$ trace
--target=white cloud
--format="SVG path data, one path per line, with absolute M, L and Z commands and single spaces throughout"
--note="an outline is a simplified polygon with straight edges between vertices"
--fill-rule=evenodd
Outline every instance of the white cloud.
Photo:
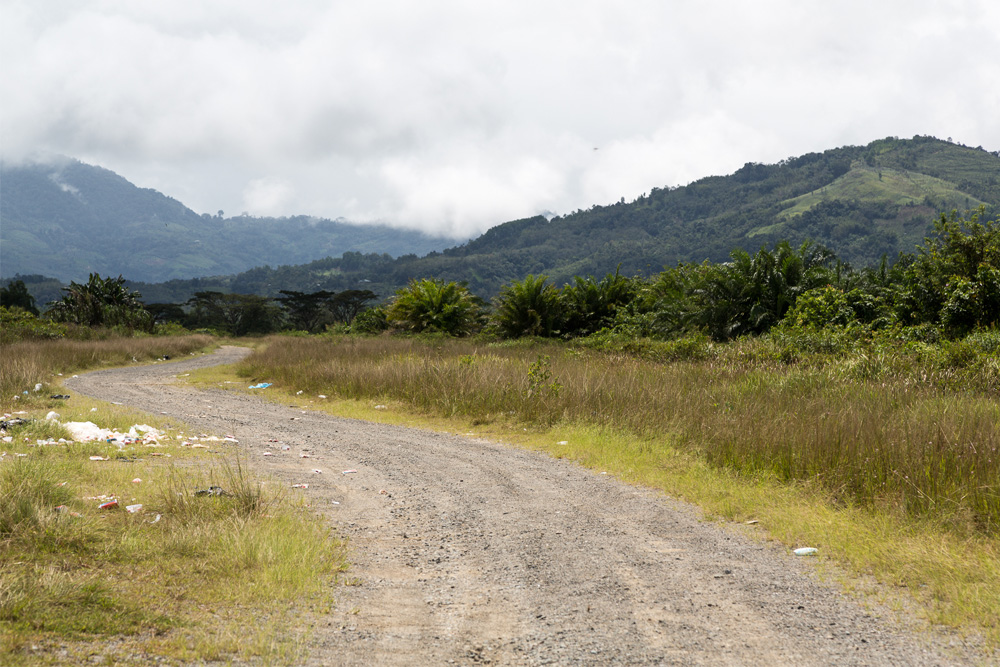
M 46 150 L 105 165 L 143 186 L 156 188 L 198 210 L 337 217 L 388 222 L 457 235 L 474 235 L 492 224 L 546 210 L 565 212 L 736 169 L 747 161 L 767 161 L 892 135 L 932 134 L 995 150 L 1000 149 L 1000 59 L 1000 5 L 989 1 L 923 2 L 684 2 L 587 0 L 582 2 L 464 3 L 444 0 L 351 2 L 305 1 L 277 5 L 263 0 L 180 0 L 168 4 L 107 0 L 0 1 L 0 97 L 0 148 L 6 160 Z

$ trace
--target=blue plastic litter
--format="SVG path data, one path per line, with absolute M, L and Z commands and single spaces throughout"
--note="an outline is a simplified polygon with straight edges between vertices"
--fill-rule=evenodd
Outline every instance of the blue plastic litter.
M 273 384 L 271 383 L 258 383 L 260 384 L 250 386 L 247 388 L 252 389 L 261 389 L 269 387 Z

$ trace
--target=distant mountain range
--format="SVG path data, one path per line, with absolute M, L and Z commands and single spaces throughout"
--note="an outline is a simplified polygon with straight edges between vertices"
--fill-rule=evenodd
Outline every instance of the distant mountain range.
M 117 209 L 114 226 L 99 227 L 105 254 L 126 259 L 130 253 L 144 253 L 146 263 L 158 262 L 179 277 L 164 283 L 134 282 L 147 302 L 182 302 L 196 291 L 209 289 L 275 296 L 280 288 L 307 291 L 364 288 L 386 296 L 412 278 L 434 277 L 466 282 L 474 292 L 489 298 L 505 283 L 531 274 L 547 274 L 558 285 L 577 275 L 602 275 L 619 269 L 625 275 L 651 275 L 679 262 L 725 261 L 735 247 L 753 251 L 785 239 L 796 245 L 808 239 L 823 244 L 857 267 L 915 250 L 941 212 L 987 206 L 993 214 L 1000 209 L 1000 153 L 921 136 L 905 140 L 891 138 L 804 155 L 773 164 L 749 163 L 732 175 L 707 177 L 682 187 L 656 188 L 635 200 L 581 210 L 551 219 L 537 217 L 503 223 L 461 246 L 424 249 L 408 243 L 406 256 L 393 258 L 391 249 L 375 240 L 365 249 L 328 251 L 341 228 L 315 226 L 323 241 L 312 241 L 314 261 L 298 266 L 262 267 L 283 262 L 259 258 L 255 268 L 231 275 L 187 280 L 178 276 L 199 271 L 199 265 L 233 245 L 263 252 L 262 227 L 273 234 L 266 243 L 295 247 L 296 230 L 310 227 L 304 218 L 278 221 L 203 218 L 158 193 L 143 190 L 144 201 L 156 201 L 159 208 L 140 208 L 138 196 L 105 207 Z M 13 274 L 7 259 L 11 253 L 43 256 L 62 241 L 62 256 L 73 256 L 73 243 L 84 244 L 86 233 L 46 234 L 57 219 L 46 200 L 55 196 L 78 199 L 85 191 L 76 180 L 44 173 L 25 179 L 19 188 L 36 194 L 21 200 L 21 210 L 32 210 L 35 232 L 7 236 L 7 170 L 3 173 L 3 276 Z M 127 235 L 147 229 L 175 252 L 171 259 L 152 242 L 132 243 Z M 141 275 L 100 263 L 93 253 L 92 270 L 142 281 Z M 128 183 L 109 172 L 73 163 L 84 172 Z M 176 246 L 191 248 L 197 238 L 206 253 L 181 252 Z M 55 275 L 52 269 L 35 263 L 25 271 Z M 167 218 L 186 212 L 195 217 L 182 224 Z M 79 194 L 65 191 L 64 185 L 79 189 Z
M 408 253 L 424 254 L 453 245 L 456 241 L 383 226 L 359 225 L 306 216 L 283 218 L 201 216 L 173 199 L 151 189 L 139 188 L 112 171 L 67 158 L 45 163 L 22 165 L 0 165 L 0 275 L 42 274 L 66 281 L 84 279 L 92 272 L 151 282 L 233 274 L 263 265 L 299 264 L 349 251 L 385 253 L 396 256 Z

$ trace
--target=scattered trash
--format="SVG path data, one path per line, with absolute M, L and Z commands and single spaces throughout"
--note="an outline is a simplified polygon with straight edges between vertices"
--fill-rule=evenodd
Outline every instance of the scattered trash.
M 269 451 L 265 451 L 263 454 L 263 456 L 274 456 L 274 454 L 273 453 Z
M 64 512 L 68 511 L 68 507 L 65 505 L 59 505 L 54 508 L 56 512 Z
M 354 469 L 350 469 L 342 471 L 342 474 L 346 475 L 349 474 L 356 474 L 358 471 Z
M 126 506 L 126 510 L 130 513 L 136 513 L 142 510 L 143 506 L 142 504 L 134 504 Z
M 99 505 L 99 509 L 104 510 L 116 509 L 119 505 L 117 500 L 113 499 L 103 503 Z
M 43 386 L 42 383 L 37 383 L 34 387 L 34 392 L 40 392 Z
M 55 411 L 51 411 L 46 414 L 45 421 L 57 421 L 61 415 Z
M 817 554 L 818 549 L 811 547 L 805 547 L 801 548 L 795 549 L 793 553 L 798 556 L 808 556 Z
M 161 520 L 161 514 L 157 514 L 154 519 L 150 520 L 148 523 L 154 524 Z
M 387 409 L 385 405 L 376 405 L 375 407 L 374 405 L 374 409 L 379 410 L 383 410 Z
M 303 390 L 300 390 L 296 392 L 296 395 L 301 395 L 303 392 Z
M 747 525 L 751 525 L 758 524 L 760 520 L 754 519 L 753 520 L 749 520 L 744 523 Z
M 331 500 L 331 504 L 335 505 L 339 505 L 342 504 L 338 501 L 335 501 Z
M 195 492 L 195 496 L 222 496 L 229 495 L 221 487 L 217 486 L 211 486 L 207 489 L 198 490 Z
M 132 483 L 141 483 L 143 479 L 139 478 L 134 478 L 132 481 Z
M 56 394 L 50 396 L 51 399 L 64 400 L 69 399 L 71 395 L 60 394 Z
M 385 489 L 381 489 L 378 493 L 381 495 L 387 495 L 387 491 Z
M 302 483 L 300 484 L 292 484 L 291 487 L 294 488 L 308 489 L 309 485 L 306 483 Z
M 250 386 L 247 388 L 252 389 L 260 389 L 267 388 L 273 385 L 271 384 L 273 383 L 258 383 L 260 384 Z
M 300 458 L 311 458 L 311 456 L 309 453 L 303 452 L 301 453 L 300 454 Z
M 32 421 L 28 419 L 18 418 L 14 418 L 8 420 L 0 421 L 0 429 L 6 430 L 12 427 L 19 426 L 27 424 Z
M 288 451 L 290 450 L 290 446 L 288 445 L 282 445 L 281 448 L 282 451 Z
M 94 461 L 105 461 L 109 460 L 109 458 L 95 455 L 89 457 L 89 460 Z
M 311 471 L 315 474 L 322 474 L 322 470 L 318 469 L 314 469 Z
M 567 445 L 569 444 L 568 441 L 567 441 L 563 440 L 565 441 L 560 441 L 555 444 L 559 445 Z
M 328 396 L 321 394 L 317 396 L 319 397 L 317 398 L 326 399 L 327 397 Z

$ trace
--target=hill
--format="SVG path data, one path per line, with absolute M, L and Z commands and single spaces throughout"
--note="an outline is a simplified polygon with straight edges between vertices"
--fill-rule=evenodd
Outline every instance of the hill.
M 176 200 L 151 189 L 139 188 L 112 171 L 66 158 L 51 162 L 25 165 L 0 165 L 0 273 L 7 277 L 17 274 L 44 274 L 64 281 L 85 279 L 90 272 L 125 276 L 133 280 L 157 282 L 213 275 L 233 274 L 266 264 L 299 264 L 349 251 L 388 253 L 395 255 L 411 252 L 425 253 L 451 245 L 455 241 L 382 226 L 366 226 L 305 216 L 286 218 L 230 217 L 199 215 Z
M 559 285 L 577 275 L 603 275 L 619 268 L 626 275 L 648 275 L 680 262 L 725 261 L 735 247 L 752 251 L 785 239 L 796 245 L 808 239 L 825 245 L 855 267 L 876 264 L 884 254 L 893 259 L 901 252 L 912 252 L 932 228 L 933 220 L 943 211 L 1000 206 L 1000 154 L 926 137 L 904 140 L 892 138 L 800 156 L 774 164 L 749 163 L 732 175 L 707 177 L 680 188 L 656 188 L 632 202 L 593 207 L 556 218 L 537 217 L 503 223 L 463 245 L 419 257 L 412 254 L 394 259 L 384 254 L 347 253 L 341 258 L 321 260 L 297 267 L 262 268 L 196 285 L 175 281 L 169 284 L 137 286 L 152 301 L 182 301 L 199 289 L 215 289 L 274 295 L 278 289 L 341 290 L 362 286 L 385 296 L 414 277 L 434 277 L 467 282 L 472 290 L 485 298 L 494 295 L 504 283 L 532 274 L 547 274 Z

